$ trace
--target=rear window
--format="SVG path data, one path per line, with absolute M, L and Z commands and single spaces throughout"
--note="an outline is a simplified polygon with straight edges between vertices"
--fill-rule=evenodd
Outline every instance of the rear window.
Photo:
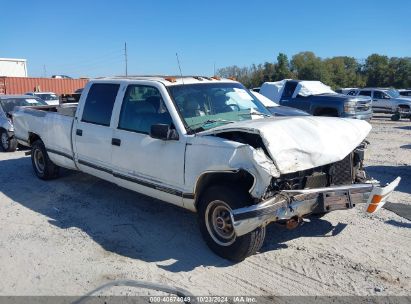
M 0 103 L 1 107 L 5 113 L 8 113 L 14 111 L 15 107 L 20 106 L 36 106 L 47 105 L 44 101 L 36 97 L 32 97 L 34 98 L 12 98 L 8 99 L 0 100 Z
M 82 121 L 84 122 L 107 126 L 109 127 L 113 108 L 115 101 L 119 88 L 120 84 L 112 84 L 100 83 L 98 84 L 93 84 L 90 89 L 88 93 L 83 112 Z

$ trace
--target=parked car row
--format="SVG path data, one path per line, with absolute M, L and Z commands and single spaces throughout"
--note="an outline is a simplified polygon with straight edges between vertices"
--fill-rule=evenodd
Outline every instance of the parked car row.
M 45 180 L 58 177 L 60 167 L 85 172 L 121 186 L 190 210 L 198 214 L 200 231 L 211 250 L 222 257 L 235 261 L 240 261 L 258 251 L 264 242 L 266 227 L 271 221 L 294 229 L 309 215 L 349 209 L 360 203 L 367 203 L 366 212 L 373 213 L 380 209 L 400 181 L 399 177 L 384 187 L 366 174 L 363 164 L 366 143 L 365 139 L 371 129 L 371 125 L 362 119 L 368 119 L 371 109 L 369 97 L 349 97 L 332 92 L 319 83 L 288 81 L 274 85 L 280 106 L 265 97 L 263 88 L 271 89 L 273 85 L 261 86 L 262 96 L 249 91 L 236 81 L 214 77 L 155 77 L 108 78 L 90 81 L 82 93 L 78 104 L 65 104 L 54 106 L 42 106 L 38 104 L 13 110 L 14 137 L 20 144 L 31 147 L 32 168 L 38 177 Z M 285 106 L 294 106 L 304 101 L 311 105 L 305 109 L 313 114 L 332 114 L 315 111 L 328 109 L 336 116 L 359 118 L 315 117 Z

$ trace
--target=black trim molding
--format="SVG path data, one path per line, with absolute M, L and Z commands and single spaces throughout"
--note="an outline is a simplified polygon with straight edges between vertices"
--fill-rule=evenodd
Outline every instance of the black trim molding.
M 144 180 L 133 177 L 115 172 L 107 168 L 102 167 L 88 162 L 83 160 L 78 160 L 78 163 L 92 168 L 98 170 L 111 174 L 115 177 L 131 182 L 150 188 L 154 189 L 187 199 L 194 199 L 194 194 L 192 193 L 184 193 L 178 190 L 153 183 L 145 181 Z
M 47 148 L 46 150 L 48 150 L 46 151 L 57 155 L 62 156 L 71 160 L 74 160 L 74 158 L 70 155 L 63 152 L 58 151 L 56 150 Z

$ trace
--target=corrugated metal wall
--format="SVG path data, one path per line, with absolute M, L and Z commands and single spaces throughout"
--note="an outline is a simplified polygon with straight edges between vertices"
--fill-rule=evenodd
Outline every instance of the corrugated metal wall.
M 43 78 L 10 77 L 0 77 L 0 94 L 23 94 L 27 92 L 35 91 L 37 87 L 41 91 L 46 92 L 47 91 L 53 92 L 57 94 L 67 94 L 72 93 L 79 88 L 83 88 L 88 81 L 88 79 L 65 79 Z

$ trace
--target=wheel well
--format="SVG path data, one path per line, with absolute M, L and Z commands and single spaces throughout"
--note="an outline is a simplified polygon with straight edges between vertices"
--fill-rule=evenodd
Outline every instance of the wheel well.
M 338 117 L 338 111 L 336 109 L 332 108 L 319 108 L 315 110 L 314 113 L 315 116 L 325 116 Z
M 37 134 L 30 132 L 29 133 L 28 143 L 31 145 L 36 141 L 39 140 L 41 140 L 40 136 L 37 135 Z
M 195 198 L 194 196 L 195 202 L 195 206 L 197 206 L 198 202 L 205 190 L 211 186 L 215 185 L 228 184 L 234 184 L 238 187 L 243 187 L 248 190 L 251 189 L 254 184 L 254 176 L 248 172 L 244 170 L 238 170 L 240 171 L 226 172 L 215 172 L 205 173 L 201 175 L 196 184 L 195 191 L 194 190 Z

